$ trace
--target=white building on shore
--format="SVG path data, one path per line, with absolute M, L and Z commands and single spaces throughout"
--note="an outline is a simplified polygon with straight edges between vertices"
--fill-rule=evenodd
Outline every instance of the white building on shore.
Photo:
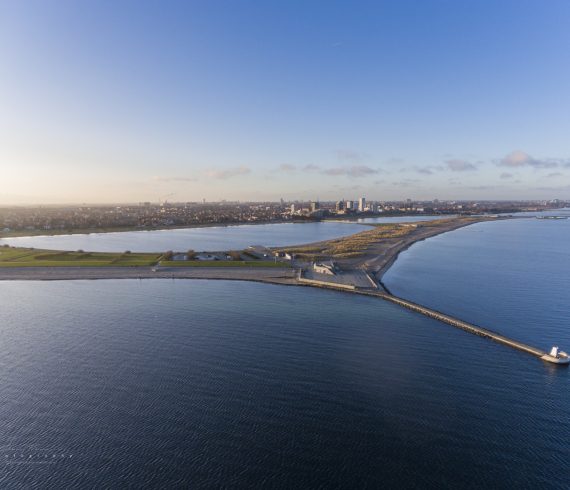
M 328 261 L 318 262 L 313 263 L 313 271 L 317 273 L 331 275 L 336 275 L 337 270 L 336 266 L 332 260 Z

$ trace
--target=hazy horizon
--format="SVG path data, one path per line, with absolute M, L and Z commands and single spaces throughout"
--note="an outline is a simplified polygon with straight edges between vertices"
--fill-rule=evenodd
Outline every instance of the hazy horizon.
M 56 208 L 69 206 L 88 207 L 138 206 L 149 204 L 158 206 L 167 203 L 171 205 L 182 205 L 190 203 L 199 205 L 203 204 L 202 201 L 192 201 L 166 200 L 164 201 L 143 201 L 89 202 L 76 202 L 72 201 L 68 202 L 40 203 L 0 204 L 0 208 Z M 457 202 L 455 203 L 468 202 L 491 203 L 542 203 L 550 201 L 554 201 L 554 199 L 522 199 L 518 200 L 500 199 L 439 199 L 443 203 Z M 230 204 L 234 203 L 245 204 L 252 204 L 279 203 L 279 200 L 228 200 L 217 200 L 205 201 L 204 205 L 215 204 Z M 365 197 L 368 202 L 405 203 L 407 199 L 381 200 L 372 199 L 365 196 L 357 196 L 360 197 Z M 297 199 L 293 200 L 283 200 L 287 203 L 291 203 L 308 204 L 317 199 Z M 319 203 L 333 204 L 342 199 L 340 198 L 336 200 L 328 200 L 318 199 Z M 423 200 L 422 199 L 411 200 L 416 203 L 433 202 L 433 200 L 427 199 Z M 352 196 L 344 201 L 356 200 L 356 196 Z
M 570 3 L 560 0 L 454 2 L 441 0 L 403 1 L 346 3 L 266 2 L 127 2 L 7 1 L 0 3 L 0 177 L 0 205 L 108 204 L 169 201 L 266 201 L 352 198 L 363 195 L 372 200 L 537 200 L 570 198 L 570 151 L 568 147 L 570 94 L 567 89 Z

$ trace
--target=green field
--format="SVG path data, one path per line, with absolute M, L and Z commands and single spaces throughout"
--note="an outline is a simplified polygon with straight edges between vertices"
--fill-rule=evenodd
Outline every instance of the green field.
M 0 267 L 92 267 L 119 266 L 123 267 L 146 266 L 154 266 L 162 259 L 161 265 L 171 267 L 276 267 L 281 268 L 290 266 L 286 263 L 260 260 L 254 261 L 199 261 L 195 260 L 185 261 L 169 261 L 163 259 L 163 254 L 155 253 L 117 253 L 83 252 L 41 250 L 26 248 L 14 248 L 0 247 Z
M 150 266 L 156 264 L 160 258 L 162 254 L 152 253 L 106 253 L 84 252 L 75 252 L 40 250 L 24 248 L 8 248 L 4 247 L 0 249 L 0 267 L 65 267 L 74 266 L 91 267 L 114 266 Z

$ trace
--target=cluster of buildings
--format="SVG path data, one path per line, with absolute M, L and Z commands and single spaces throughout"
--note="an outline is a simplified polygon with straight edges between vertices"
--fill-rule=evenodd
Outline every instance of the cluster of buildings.
M 569 206 L 570 202 L 561 200 L 541 201 L 467 201 L 445 200 L 416 201 L 409 199 L 402 201 L 379 201 L 368 202 L 364 196 L 353 200 L 342 200 L 334 202 L 326 202 L 312 201 L 305 203 L 297 201 L 289 205 L 289 216 L 295 219 L 305 218 L 310 219 L 317 219 L 325 217 L 346 216 L 363 214 L 368 215 L 380 214 L 396 216 L 406 214 L 412 215 L 425 214 L 443 214 L 466 215 L 508 213 L 513 213 L 523 211 L 542 211 L 542 210 Z
M 425 212 L 424 207 L 415 205 L 409 199 L 405 205 L 392 203 L 367 202 L 366 197 L 362 197 L 352 200 L 342 200 L 331 203 L 322 203 L 318 201 L 310 201 L 307 206 L 297 203 L 290 204 L 290 216 L 301 216 L 319 218 L 324 216 L 337 215 L 374 214 L 389 212 L 406 212 L 421 213 Z
M 344 214 L 357 212 L 362 213 L 368 212 L 375 213 L 379 212 L 380 207 L 378 203 L 372 203 L 366 204 L 366 197 L 361 197 L 357 200 L 349 200 L 345 201 L 343 200 L 335 202 L 335 210 L 337 214 Z
M 177 203 L 143 203 L 130 205 L 68 206 L 25 206 L 0 208 L 0 232 L 6 232 L 23 230 L 32 231 L 92 230 L 97 229 L 146 229 L 218 224 L 249 223 L 279 221 L 283 219 L 283 208 L 281 203 L 243 203 L 222 201 L 214 203 L 197 202 Z
M 307 219 L 311 220 L 339 216 L 372 215 L 379 213 L 386 215 L 419 214 L 454 214 L 511 213 L 519 211 L 539 211 L 544 209 L 570 206 L 570 202 L 561 200 L 543 201 L 446 201 L 435 199 L 431 201 L 376 201 L 368 202 L 364 196 L 357 199 L 322 202 L 318 200 L 307 202 L 296 201 L 262 202 L 218 202 L 152 203 L 148 202 L 136 204 L 120 205 L 33 206 L 5 207 L 0 209 L 0 233 L 27 231 L 34 232 L 61 232 L 104 229 L 152 229 L 219 224 L 233 224 L 267 222 L 280 222 Z
M 375 202 L 367 203 L 365 197 L 361 197 L 357 200 L 344 200 L 337 201 L 332 207 L 330 203 L 322 204 L 318 201 L 311 201 L 307 207 L 294 203 L 290 205 L 290 216 L 296 216 L 321 217 L 332 214 L 340 215 L 362 213 L 370 213 L 375 214 L 383 211 L 379 203 Z

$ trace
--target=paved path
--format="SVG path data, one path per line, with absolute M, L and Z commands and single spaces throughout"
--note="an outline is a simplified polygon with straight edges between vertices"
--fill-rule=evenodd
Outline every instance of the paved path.
M 0 280 L 84 280 L 109 279 L 216 279 L 256 281 L 283 284 L 296 284 L 295 270 L 287 268 L 237 267 L 161 267 L 154 273 L 151 267 L 19 267 L 0 268 Z
M 374 287 L 366 273 L 361 270 L 354 270 L 344 271 L 341 273 L 334 275 L 322 274 L 309 269 L 304 272 L 304 278 L 311 280 L 316 280 L 326 282 L 333 284 L 350 285 L 362 289 L 369 289 Z

